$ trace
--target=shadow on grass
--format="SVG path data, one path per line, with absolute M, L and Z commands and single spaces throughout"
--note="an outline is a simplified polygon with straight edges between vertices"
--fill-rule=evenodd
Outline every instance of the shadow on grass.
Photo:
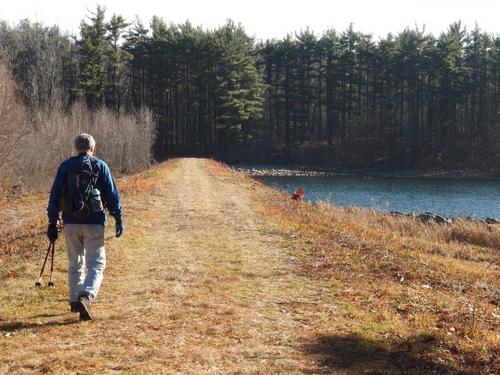
M 20 322 L 0 323 L 0 332 L 12 333 L 22 331 L 24 330 L 37 329 L 48 327 L 66 326 L 69 325 L 76 324 L 80 321 L 76 320 L 56 320 L 56 321 L 29 323 L 24 322 Z
M 320 364 L 323 373 L 364 374 L 464 374 L 455 368 L 418 357 L 415 353 L 405 350 L 388 350 L 388 343 L 383 341 L 368 340 L 355 336 L 322 336 L 303 347 L 303 351 L 316 359 L 316 363 Z M 410 345 L 418 345 L 420 353 L 432 350 L 436 343 L 432 336 L 419 336 L 412 339 Z M 318 373 L 316 369 L 307 372 Z
M 42 313 L 40 314 L 34 315 L 29 317 L 28 319 L 46 318 L 57 317 L 65 316 L 67 314 L 56 314 Z

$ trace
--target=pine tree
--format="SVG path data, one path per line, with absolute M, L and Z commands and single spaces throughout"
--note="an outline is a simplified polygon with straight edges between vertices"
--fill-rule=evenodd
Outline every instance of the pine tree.
M 95 12 L 89 18 L 90 23 L 82 21 L 80 25 L 80 39 L 76 42 L 79 60 L 77 89 L 77 93 L 86 100 L 87 105 L 92 108 L 100 106 L 105 103 L 105 95 L 107 83 L 106 70 L 106 65 L 110 51 L 110 43 L 107 34 L 107 25 L 105 21 L 105 8 L 98 6 Z
M 263 106 L 263 98 L 264 86 L 260 75 L 256 68 L 256 60 L 253 50 L 253 40 L 247 36 L 242 26 L 229 21 L 226 25 L 217 30 L 214 34 L 214 43 L 219 50 L 218 55 L 216 83 L 217 123 L 217 129 L 223 148 L 227 148 L 232 143 L 252 139 L 252 130 L 249 123 L 253 120 L 257 120 L 261 117 Z
M 106 70 L 107 77 L 106 82 L 106 90 L 105 94 L 106 98 L 106 106 L 119 111 L 122 104 L 123 89 L 124 85 L 122 81 L 124 77 L 124 72 L 127 60 L 131 57 L 119 44 L 125 30 L 129 25 L 122 16 L 113 15 L 110 21 L 106 26 L 107 30 L 107 38 L 109 42 L 108 54 L 108 58 Z

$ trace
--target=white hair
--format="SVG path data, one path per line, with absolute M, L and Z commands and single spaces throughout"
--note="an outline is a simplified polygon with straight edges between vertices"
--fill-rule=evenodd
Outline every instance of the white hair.
M 85 152 L 89 150 L 94 149 L 96 144 L 94 138 L 90 135 L 85 133 L 81 133 L 83 134 L 80 134 L 75 138 L 74 143 L 76 151 L 81 152 Z

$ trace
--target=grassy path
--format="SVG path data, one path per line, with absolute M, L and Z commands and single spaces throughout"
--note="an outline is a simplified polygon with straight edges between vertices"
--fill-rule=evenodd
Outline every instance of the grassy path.
M 108 241 L 108 269 L 101 293 L 94 306 L 95 322 L 77 324 L 76 317 L 63 313 L 66 308 L 64 283 L 59 283 L 55 291 L 32 291 L 29 280 L 7 286 L 14 296 L 10 301 L 18 307 L 10 310 L 10 316 L 3 317 L 0 347 L 0 369 L 6 373 L 18 373 L 35 371 L 60 373 L 66 371 L 136 373 L 300 373 L 313 368 L 313 364 L 301 348 L 302 338 L 310 328 L 310 316 L 300 312 L 305 305 L 313 316 L 315 301 L 328 293 L 328 286 L 322 282 L 310 283 L 297 273 L 293 260 L 279 235 L 273 235 L 270 225 L 255 210 L 250 187 L 240 186 L 232 178 L 214 178 L 200 159 L 181 159 L 170 173 L 164 175 L 159 188 L 154 193 L 126 202 L 127 230 L 124 239 Z M 62 254 L 58 260 L 60 273 L 64 272 Z
M 329 205 L 296 204 L 287 197 L 206 159 L 176 159 L 146 172 L 120 180 L 126 213 L 126 236 L 107 241 L 108 265 L 103 287 L 93 309 L 95 321 L 82 323 L 68 312 L 65 277 L 66 261 L 62 240 L 57 246 L 57 287 L 38 290 L 32 286 L 41 261 L 25 255 L 41 246 L 43 239 L 45 197 L 30 197 L 12 205 L 0 205 L 0 374 L 46 373 L 113 374 L 301 374 L 305 373 L 364 374 L 491 374 L 500 371 L 500 335 L 498 245 L 500 238 L 499 228 L 465 223 L 452 226 L 426 225 L 407 218 L 397 218 L 362 210 L 345 210 Z

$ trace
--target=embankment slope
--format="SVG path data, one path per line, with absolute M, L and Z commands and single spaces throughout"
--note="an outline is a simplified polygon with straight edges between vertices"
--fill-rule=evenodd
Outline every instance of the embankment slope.
M 124 238 L 107 240 L 108 266 L 101 294 L 94 306 L 95 321 L 80 324 L 67 310 L 64 276 L 65 257 L 61 240 L 58 244 L 56 287 L 52 290 L 32 288 L 39 263 L 19 247 L 32 250 L 43 243 L 43 199 L 15 203 L 30 208 L 8 220 L 0 219 L 4 239 L 0 253 L 0 373 L 264 373 L 423 373 L 494 372 L 498 353 L 498 315 L 496 290 L 499 274 L 494 251 L 487 243 L 451 242 L 444 238 L 426 237 L 411 231 L 424 231 L 423 226 L 362 211 L 348 212 L 330 207 L 317 207 L 291 202 L 288 198 L 213 161 L 202 159 L 176 159 L 141 175 L 124 179 L 118 185 L 125 191 L 126 231 Z

